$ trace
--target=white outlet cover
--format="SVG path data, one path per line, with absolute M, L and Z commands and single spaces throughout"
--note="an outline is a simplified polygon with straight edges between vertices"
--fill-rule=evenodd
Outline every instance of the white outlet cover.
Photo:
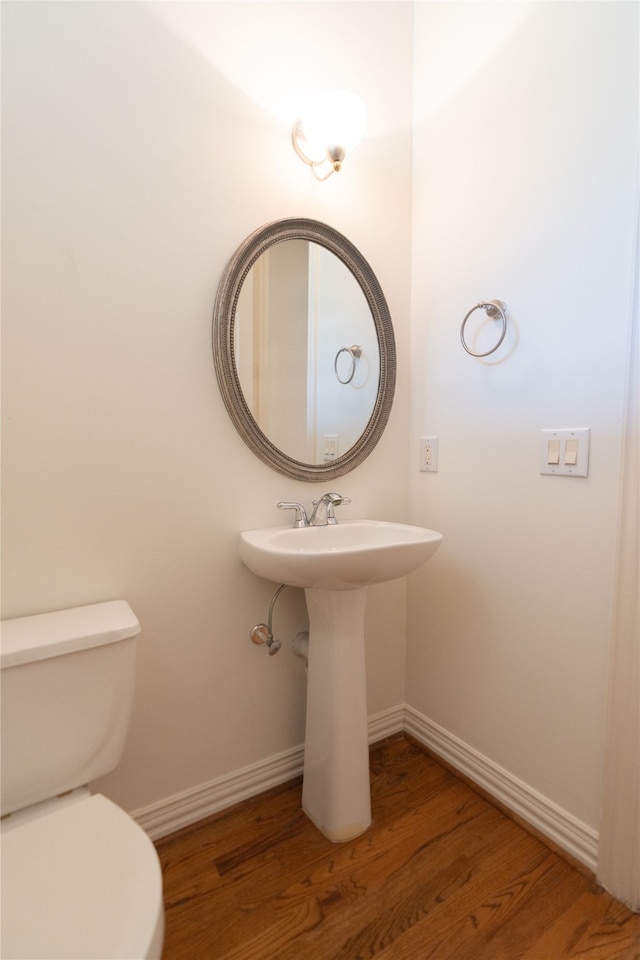
M 419 468 L 421 472 L 437 472 L 438 468 L 438 437 L 422 437 L 420 440 L 420 455 Z

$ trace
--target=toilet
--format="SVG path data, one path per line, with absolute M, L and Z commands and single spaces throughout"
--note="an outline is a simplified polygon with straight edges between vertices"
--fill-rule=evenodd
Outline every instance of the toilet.
M 106 797 L 90 793 L 88 784 L 116 768 L 122 755 L 133 704 L 138 621 L 127 602 L 117 600 L 2 622 L 1 672 L 2 820 L 1 956 L 15 960 L 153 960 L 161 958 L 164 929 L 161 868 L 155 849 L 147 834 L 126 813 Z

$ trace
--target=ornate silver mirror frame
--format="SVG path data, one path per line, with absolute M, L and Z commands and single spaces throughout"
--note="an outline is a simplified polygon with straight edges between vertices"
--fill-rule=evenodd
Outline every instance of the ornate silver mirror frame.
M 285 219 L 262 226 L 245 239 L 227 264 L 218 286 L 213 317 L 213 352 L 216 375 L 224 402 L 231 419 L 243 440 L 260 459 L 285 476 L 300 480 L 321 481 L 342 476 L 360 464 L 371 452 L 381 437 L 389 417 L 395 389 L 396 371 L 395 341 L 390 313 L 380 285 L 371 267 L 354 245 L 336 230 L 320 222 L 308 219 Z M 340 259 L 356 279 L 367 301 L 375 328 L 379 350 L 379 383 L 373 412 L 361 436 L 344 454 L 327 463 L 309 464 L 293 459 L 272 443 L 258 425 L 247 404 L 241 387 L 235 358 L 234 329 L 237 304 L 243 282 L 257 259 L 272 245 L 292 238 L 311 241 L 327 249 Z

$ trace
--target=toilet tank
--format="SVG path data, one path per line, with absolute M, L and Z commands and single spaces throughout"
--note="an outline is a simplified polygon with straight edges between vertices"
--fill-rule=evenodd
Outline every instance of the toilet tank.
M 141 631 L 139 622 L 126 601 L 117 600 L 2 622 L 0 663 L 1 703 L 1 806 L 3 815 L 84 785 L 114 769 L 120 761 L 131 716 L 135 678 L 136 635 Z

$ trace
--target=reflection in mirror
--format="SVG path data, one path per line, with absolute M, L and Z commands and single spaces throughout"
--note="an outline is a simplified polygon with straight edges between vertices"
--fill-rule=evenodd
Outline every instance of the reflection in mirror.
M 260 458 L 283 474 L 300 479 L 321 480 L 343 475 L 363 460 L 378 441 L 388 419 L 395 387 L 395 345 L 388 307 L 374 273 L 356 248 L 337 231 L 316 221 L 299 219 L 279 221 L 261 228 L 245 240 L 227 266 L 219 285 L 214 314 L 213 345 L 217 378 L 228 412 L 243 439 Z
M 379 353 L 375 328 L 364 293 L 344 263 L 323 247 L 305 240 L 291 240 L 273 245 L 258 258 L 244 280 L 236 308 L 234 342 L 237 370 L 244 397 L 257 424 L 276 446 L 298 461 L 313 463 L 329 462 L 350 449 L 362 434 L 374 408 L 379 378 Z M 350 351 L 352 343 L 360 347 L 357 359 Z

